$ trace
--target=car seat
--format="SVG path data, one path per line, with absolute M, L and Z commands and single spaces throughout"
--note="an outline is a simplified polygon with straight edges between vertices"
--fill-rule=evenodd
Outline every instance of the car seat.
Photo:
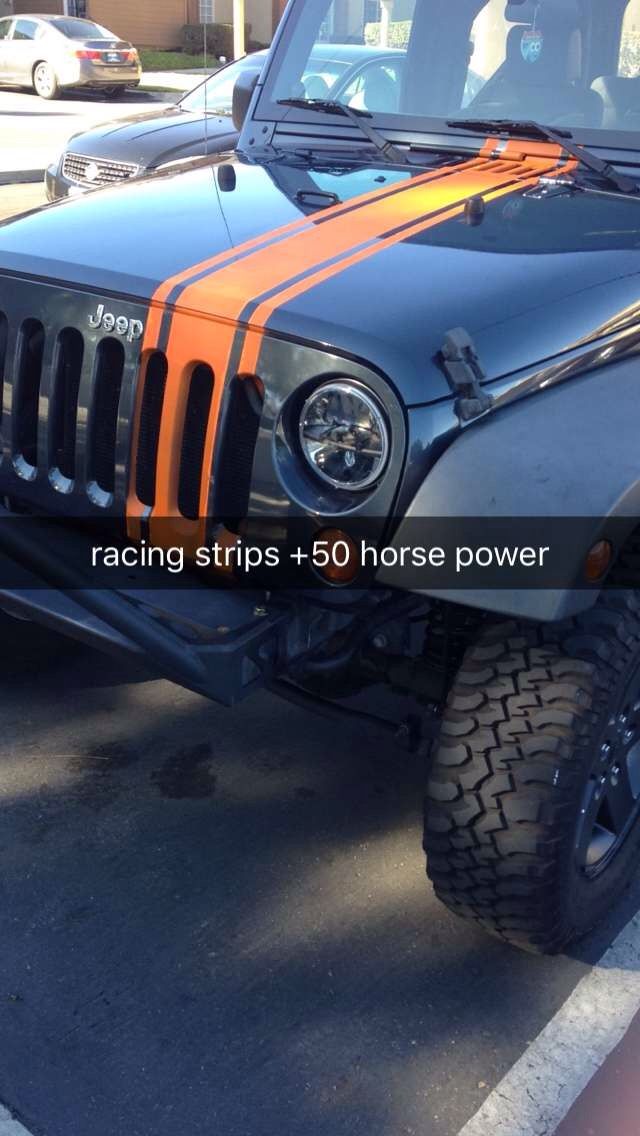
M 540 7 L 535 24 L 515 24 L 508 33 L 505 61 L 466 108 L 466 117 L 534 119 L 546 125 L 599 127 L 603 111 L 602 100 L 598 92 L 577 86 L 574 81 L 580 74 L 582 39 L 578 26 L 567 18 L 567 11 Z M 513 11 L 515 5 L 508 5 L 507 13 Z
M 371 112 L 390 113 L 398 112 L 399 86 L 381 64 L 367 69 L 363 75 L 362 103 L 364 109 Z
M 329 85 L 322 75 L 312 74 L 302 80 L 304 91 L 303 97 L 310 99 L 325 99 L 330 97 L 330 89 Z
M 601 99 L 603 103 L 602 129 L 636 131 L 640 130 L 640 77 L 625 77 L 617 76 L 600 76 L 592 83 L 592 89 Z

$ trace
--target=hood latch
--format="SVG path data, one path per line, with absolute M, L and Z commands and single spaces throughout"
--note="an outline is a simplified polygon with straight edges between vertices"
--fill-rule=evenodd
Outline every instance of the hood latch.
M 468 332 L 463 328 L 454 328 L 447 333 L 440 355 L 443 368 L 452 390 L 457 396 L 455 408 L 460 420 L 464 422 L 475 419 L 491 408 L 495 402 L 493 396 L 483 391 L 480 384 L 487 378 L 479 359 L 475 345 Z

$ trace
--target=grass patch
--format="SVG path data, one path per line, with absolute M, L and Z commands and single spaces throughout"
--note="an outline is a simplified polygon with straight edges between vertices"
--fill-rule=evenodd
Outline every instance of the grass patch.
M 141 48 L 139 52 L 143 70 L 148 71 L 176 71 L 205 67 L 203 53 L 192 54 L 176 51 L 165 51 Z M 207 60 L 207 68 L 218 67 L 217 60 L 208 55 Z

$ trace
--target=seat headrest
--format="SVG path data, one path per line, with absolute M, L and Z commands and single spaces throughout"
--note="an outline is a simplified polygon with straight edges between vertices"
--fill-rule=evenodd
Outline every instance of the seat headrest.
M 391 113 L 397 108 L 398 91 L 397 86 L 388 74 L 381 69 L 375 68 L 364 78 L 364 90 L 367 110 Z
M 640 77 L 600 76 L 592 84 L 592 89 L 602 97 L 606 105 L 614 106 L 618 113 L 623 115 L 629 110 L 635 107 L 640 108 Z

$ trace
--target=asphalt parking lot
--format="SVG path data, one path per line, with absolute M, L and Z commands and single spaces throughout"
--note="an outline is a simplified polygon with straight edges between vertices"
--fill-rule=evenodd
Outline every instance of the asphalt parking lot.
M 421 761 L 389 747 L 388 741 L 358 726 L 342 727 L 261 695 L 231 712 L 28 624 L 1 619 L 3 698 L 0 713 L 1 892 L 0 1097 L 34 1136 L 212 1136 L 293 1136 L 304 1130 L 312 1136 L 454 1136 L 543 1028 L 640 903 L 640 885 L 610 920 L 575 956 L 549 960 L 520 954 L 453 918 L 437 903 L 425 879 L 420 842 Z

